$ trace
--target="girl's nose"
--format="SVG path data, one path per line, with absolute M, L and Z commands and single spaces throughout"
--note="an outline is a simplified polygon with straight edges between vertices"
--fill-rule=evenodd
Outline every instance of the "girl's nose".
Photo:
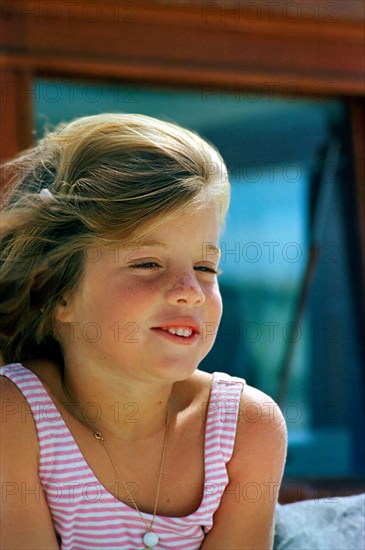
M 205 302 L 205 296 L 200 286 L 193 275 L 187 274 L 178 278 L 168 289 L 166 293 L 166 301 L 170 304 L 178 304 L 201 305 Z

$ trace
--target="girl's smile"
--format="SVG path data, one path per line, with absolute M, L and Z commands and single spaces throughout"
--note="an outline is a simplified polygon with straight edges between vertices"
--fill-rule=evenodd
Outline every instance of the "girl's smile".
M 198 341 L 200 333 L 196 332 L 191 329 L 183 329 L 185 328 L 178 329 L 165 329 L 157 327 L 153 327 L 151 330 L 155 331 L 156 334 L 165 338 L 169 341 L 175 344 L 182 345 L 190 345 Z M 175 330 L 176 332 L 172 331 Z

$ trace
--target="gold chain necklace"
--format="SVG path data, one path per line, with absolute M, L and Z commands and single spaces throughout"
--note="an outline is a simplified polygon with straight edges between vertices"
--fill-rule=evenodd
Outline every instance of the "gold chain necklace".
M 167 439 L 169 416 L 169 408 L 167 411 L 165 426 L 164 439 L 160 465 L 159 477 L 158 482 L 155 503 L 153 517 L 150 526 L 142 515 L 121 474 L 120 471 L 110 453 L 105 440 L 100 431 L 96 430 L 94 425 L 89 420 L 81 409 L 78 403 L 71 395 L 63 378 L 62 380 L 62 386 L 65 393 L 70 400 L 70 404 L 73 410 L 79 412 L 84 420 L 92 430 L 96 439 L 100 442 L 105 450 L 110 461 L 119 479 L 121 480 L 126 492 L 133 504 L 141 519 L 147 527 L 147 531 L 143 535 L 142 539 L 145 546 L 143 550 L 151 550 L 159 542 L 159 535 L 152 530 L 156 515 L 164 462 L 165 454 L 167 443 Z

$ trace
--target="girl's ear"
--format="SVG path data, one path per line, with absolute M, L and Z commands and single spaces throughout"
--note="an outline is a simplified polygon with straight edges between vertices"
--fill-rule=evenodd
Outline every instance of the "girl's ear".
M 68 318 L 69 317 L 70 309 L 70 305 L 68 300 L 66 300 L 62 295 L 62 297 L 58 305 L 56 306 L 55 311 L 55 319 L 58 321 L 65 323 L 70 322 Z

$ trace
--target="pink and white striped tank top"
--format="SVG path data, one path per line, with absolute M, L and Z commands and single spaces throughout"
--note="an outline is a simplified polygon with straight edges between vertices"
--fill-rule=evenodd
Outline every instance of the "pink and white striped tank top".
M 39 477 L 52 517 L 54 527 L 62 550 L 120 549 L 135 550 L 144 548 L 142 538 L 147 528 L 136 510 L 115 498 L 98 480 L 86 462 L 78 446 L 48 393 L 37 376 L 18 362 L 0 367 L 0 373 L 15 383 L 29 404 L 36 424 L 40 450 Z M 156 515 L 153 530 L 160 536 L 155 550 L 171 549 L 188 550 L 198 550 L 213 525 L 213 515 L 219 506 L 222 495 L 229 481 L 226 466 L 232 455 L 234 445 L 241 393 L 246 380 L 223 373 L 213 372 L 211 390 L 207 413 L 205 437 L 205 474 L 204 493 L 198 509 L 190 515 L 182 517 L 170 517 Z M 152 520 L 152 514 L 141 512 L 148 523 Z

